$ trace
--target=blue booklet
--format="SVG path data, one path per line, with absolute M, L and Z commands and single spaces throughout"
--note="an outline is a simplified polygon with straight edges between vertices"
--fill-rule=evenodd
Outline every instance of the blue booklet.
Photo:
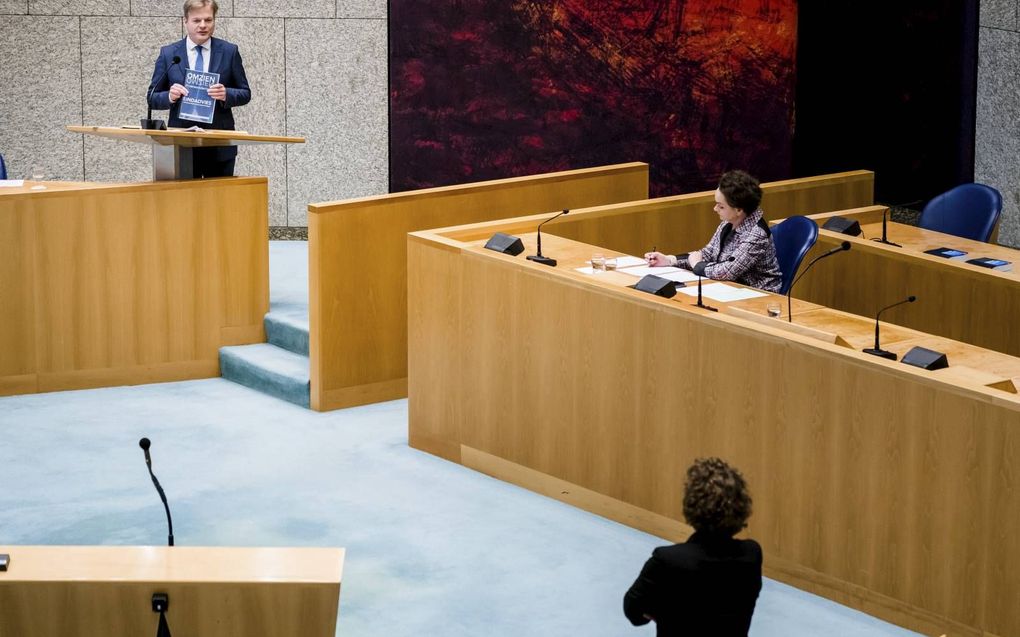
M 212 123 L 215 109 L 215 100 L 208 93 L 208 88 L 219 82 L 219 73 L 209 73 L 188 69 L 186 71 L 185 86 L 188 91 L 188 95 L 182 97 L 178 116 L 182 119 L 204 123 Z
M 962 259 L 966 257 L 967 252 L 961 250 L 943 247 L 923 251 L 926 252 L 924 253 L 949 259 Z
M 1011 262 L 1005 260 L 992 258 L 980 257 L 979 258 L 971 259 L 966 261 L 967 263 L 991 269 L 1002 271 L 1011 271 Z

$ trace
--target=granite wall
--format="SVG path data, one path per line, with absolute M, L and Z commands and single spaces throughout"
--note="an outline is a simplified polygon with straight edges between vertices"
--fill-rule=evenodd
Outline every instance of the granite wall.
M 975 181 L 988 184 L 998 189 L 1003 195 L 1004 205 L 998 242 L 1020 248 L 1020 0 L 981 0 L 978 83 L 977 96 Z
M 238 43 L 254 96 L 250 104 L 234 111 L 239 130 L 306 137 L 305 145 L 242 147 L 237 164 L 236 174 L 270 176 L 270 226 L 305 226 L 307 203 L 384 193 L 387 189 L 387 85 L 386 0 L 221 0 L 215 36 Z M 33 165 L 42 165 L 48 178 L 63 180 L 128 181 L 151 179 L 151 156 L 148 146 L 109 141 L 66 132 L 67 124 L 108 125 L 136 124 L 145 114 L 145 94 L 159 47 L 183 37 L 182 0 L 0 0 L 0 147 L 12 178 L 27 177 Z

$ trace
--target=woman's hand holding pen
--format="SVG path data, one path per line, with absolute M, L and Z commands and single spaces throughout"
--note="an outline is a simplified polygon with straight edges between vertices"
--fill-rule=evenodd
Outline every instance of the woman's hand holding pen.
M 672 266 L 676 264 L 676 260 L 674 256 L 663 254 L 654 250 L 653 251 L 646 253 L 644 257 L 649 266 L 661 267 L 662 266 Z

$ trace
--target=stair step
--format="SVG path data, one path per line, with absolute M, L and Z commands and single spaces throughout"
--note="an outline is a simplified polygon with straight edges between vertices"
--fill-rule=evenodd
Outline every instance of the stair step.
M 299 312 L 288 311 L 287 309 L 277 310 L 272 310 L 264 316 L 264 323 L 267 340 L 270 344 L 300 355 L 308 356 L 309 350 L 309 324 L 307 306 Z
M 226 379 L 298 405 L 308 408 L 310 404 L 310 365 L 309 358 L 268 343 L 223 347 L 219 351 L 221 375 Z

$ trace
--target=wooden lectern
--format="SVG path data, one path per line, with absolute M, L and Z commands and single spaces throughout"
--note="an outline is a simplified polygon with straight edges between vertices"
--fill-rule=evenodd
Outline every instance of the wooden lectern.
M 344 550 L 340 548 L 270 548 L 66 546 L 0 546 L 0 554 L 10 554 L 8 570 L 0 573 L 0 635 L 15 637 L 146 637 L 156 635 L 160 617 L 152 608 L 153 594 L 164 593 L 168 596 L 166 619 L 172 635 L 212 637 L 243 636 L 250 637 L 333 637 L 335 633 Z
M 153 181 L 193 178 L 192 167 L 192 152 L 194 148 L 252 144 L 279 143 L 304 143 L 305 139 L 300 137 L 253 135 L 241 131 L 219 130 L 190 131 L 183 129 L 155 130 L 146 130 L 135 128 L 103 127 L 99 126 L 66 126 L 69 131 L 120 140 L 151 145 L 153 161 Z

